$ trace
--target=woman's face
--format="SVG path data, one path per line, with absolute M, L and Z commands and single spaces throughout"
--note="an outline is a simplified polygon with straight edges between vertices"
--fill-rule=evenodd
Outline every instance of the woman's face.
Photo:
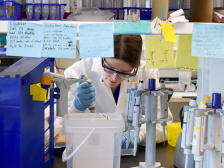
M 105 58 L 104 64 L 106 65 L 104 66 L 110 67 L 108 68 L 119 70 L 117 71 L 128 73 L 132 72 L 133 68 L 131 65 L 121 60 L 113 58 Z M 122 82 L 127 78 L 122 78 L 117 74 L 110 74 L 106 72 L 103 70 L 102 69 L 102 74 L 103 78 L 107 85 L 111 88 L 115 88 Z

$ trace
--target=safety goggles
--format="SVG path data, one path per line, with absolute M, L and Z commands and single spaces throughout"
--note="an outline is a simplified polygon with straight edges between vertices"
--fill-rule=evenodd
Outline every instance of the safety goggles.
M 105 58 L 102 58 L 102 67 L 105 69 L 103 70 L 109 74 L 113 75 L 117 75 L 121 78 L 129 78 L 135 76 L 137 73 L 138 69 L 137 67 L 133 69 L 133 72 L 131 73 L 122 72 L 116 69 L 114 69 L 107 66 L 111 66 L 105 61 Z M 105 64 L 106 62 L 106 66 Z

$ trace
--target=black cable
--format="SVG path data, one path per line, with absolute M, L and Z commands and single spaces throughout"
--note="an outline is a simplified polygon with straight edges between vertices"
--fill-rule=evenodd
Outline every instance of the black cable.
M 184 118 L 182 114 L 183 112 L 183 108 L 185 107 L 182 107 L 179 113 L 179 117 L 181 122 L 181 129 L 183 126 L 183 118 Z

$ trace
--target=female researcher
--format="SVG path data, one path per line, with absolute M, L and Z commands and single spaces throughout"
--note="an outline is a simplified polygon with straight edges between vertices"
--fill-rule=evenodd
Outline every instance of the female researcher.
M 71 86 L 69 93 L 69 98 L 68 102 L 69 112 L 79 112 L 88 111 L 88 107 L 93 101 L 95 104 L 96 112 L 105 113 L 119 113 L 124 117 L 125 113 L 127 94 L 127 89 L 131 88 L 132 82 L 139 82 L 139 80 L 144 81 L 144 88 L 147 88 L 147 82 L 149 78 L 153 78 L 158 79 L 156 70 L 152 70 L 146 69 L 146 63 L 141 60 L 142 44 L 142 39 L 140 35 L 118 35 L 114 37 L 114 58 L 91 58 L 83 59 L 75 63 L 71 66 L 65 70 L 65 76 L 69 77 L 73 77 L 77 78 L 84 74 L 88 79 L 92 80 L 92 84 L 85 82 L 81 84 L 75 84 Z M 162 126 L 157 124 L 157 130 L 156 141 L 161 143 L 162 139 Z M 142 127 L 139 137 L 140 137 L 140 143 L 144 145 L 145 141 L 145 129 L 146 128 Z M 133 142 L 130 140 L 129 148 L 133 146 Z M 158 87 L 158 80 L 156 84 Z M 168 114 L 172 117 L 171 113 Z M 123 147 L 126 145 L 122 145 Z

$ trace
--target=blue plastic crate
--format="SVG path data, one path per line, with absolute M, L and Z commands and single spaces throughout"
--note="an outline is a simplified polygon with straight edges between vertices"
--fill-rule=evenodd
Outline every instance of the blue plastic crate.
M 0 0 L 0 20 L 21 20 L 22 10 L 22 5 L 19 3 L 15 1 L 7 0 L 6 1 Z
M 140 20 L 151 20 L 152 8 L 143 8 L 129 7 L 125 7 L 123 8 L 100 8 L 98 9 L 105 10 L 111 10 L 116 11 L 116 14 L 115 19 L 118 19 L 123 20 L 124 18 L 124 11 L 122 15 L 122 11 L 127 10 L 127 14 L 128 16 L 132 9 L 133 10 L 139 10 L 140 12 Z

